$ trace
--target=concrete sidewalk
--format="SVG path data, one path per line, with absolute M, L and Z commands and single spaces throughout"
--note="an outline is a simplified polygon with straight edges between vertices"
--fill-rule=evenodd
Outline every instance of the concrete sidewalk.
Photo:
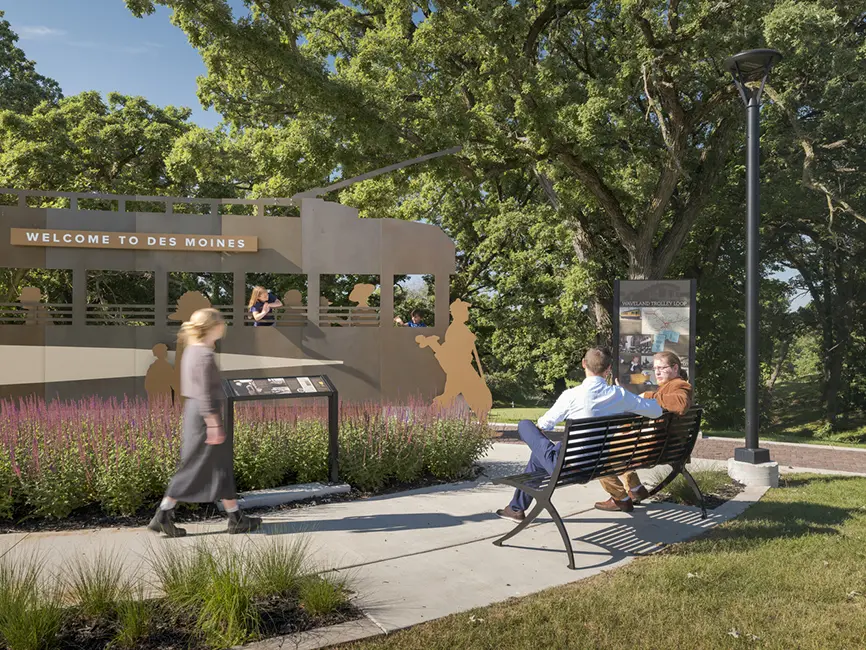
M 306 534 L 318 566 L 350 573 L 357 591 L 357 603 L 373 622 L 347 624 L 318 636 L 308 634 L 285 647 L 314 647 L 383 631 L 388 632 L 446 615 L 578 580 L 624 564 L 637 556 L 695 536 L 739 514 L 763 495 L 764 489 L 748 489 L 701 521 L 699 509 L 668 504 L 651 504 L 637 507 L 632 515 L 593 511 L 594 502 L 606 496 L 598 484 L 565 488 L 554 497 L 573 541 L 578 570 L 570 571 L 560 535 L 550 519 L 542 519 L 499 549 L 491 544 L 513 525 L 496 517 L 494 511 L 510 502 L 511 489 L 491 484 L 491 478 L 520 472 L 529 455 L 524 445 L 497 444 L 483 462 L 485 474 L 477 481 L 446 485 L 351 502 L 335 503 L 279 512 L 266 516 L 262 531 L 247 537 L 223 535 L 225 520 L 186 525 L 191 536 L 171 541 L 140 529 L 107 529 L 54 533 L 0 535 L 0 552 L 39 553 L 56 570 L 77 558 L 107 551 L 119 554 L 128 570 L 149 578 L 148 555 L 172 545 L 225 542 L 242 550 L 246 543 L 264 544 L 282 536 Z M 260 648 L 276 648 L 289 639 L 257 643 Z

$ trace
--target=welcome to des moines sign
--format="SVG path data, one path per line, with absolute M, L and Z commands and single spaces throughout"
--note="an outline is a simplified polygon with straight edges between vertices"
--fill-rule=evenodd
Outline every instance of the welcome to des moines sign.
M 59 230 L 11 228 L 11 245 L 23 246 L 135 250 L 182 251 L 246 253 L 254 253 L 258 251 L 258 238 L 254 236 L 191 235 L 147 233 L 129 233 Z

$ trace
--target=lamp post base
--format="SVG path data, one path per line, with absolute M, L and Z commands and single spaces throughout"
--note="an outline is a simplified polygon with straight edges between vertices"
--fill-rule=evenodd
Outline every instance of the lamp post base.
M 778 487 L 779 481 L 779 470 L 778 463 L 772 462 L 754 464 L 745 462 L 741 462 L 735 459 L 728 459 L 728 475 L 733 479 L 742 484 L 747 486 L 768 487 Z
M 752 448 L 735 448 L 734 459 L 739 462 L 754 464 L 766 463 L 770 462 L 770 453 L 768 449 L 760 448 L 750 449 Z

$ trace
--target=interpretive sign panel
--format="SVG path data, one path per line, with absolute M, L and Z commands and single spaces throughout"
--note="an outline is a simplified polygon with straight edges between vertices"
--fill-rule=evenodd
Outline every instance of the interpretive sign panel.
M 329 469 L 329 481 L 336 484 L 339 479 L 338 457 L 339 439 L 339 397 L 336 389 L 327 375 L 313 376 L 260 378 L 223 379 L 222 384 L 226 399 L 225 425 L 227 432 L 234 432 L 234 414 L 236 402 L 256 401 L 281 399 L 327 397 L 328 401 Z
M 311 377 L 288 377 L 257 379 L 242 379 L 230 380 L 231 389 L 235 397 L 258 396 L 283 396 L 290 395 L 297 396 L 312 397 L 331 394 L 332 390 L 321 375 Z
M 694 280 L 616 280 L 614 288 L 613 333 L 615 370 L 614 375 L 623 387 L 638 394 L 655 389 L 657 384 L 653 371 L 653 354 L 664 351 L 674 352 L 681 360 L 683 369 L 689 374 L 689 381 L 694 385 L 696 306 L 696 284 Z

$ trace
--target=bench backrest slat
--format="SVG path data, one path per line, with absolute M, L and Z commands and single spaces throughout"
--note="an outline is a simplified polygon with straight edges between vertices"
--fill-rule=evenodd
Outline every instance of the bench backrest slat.
M 588 482 L 596 478 L 621 474 L 630 469 L 642 469 L 664 464 L 676 465 L 685 463 L 689 457 L 699 434 L 702 408 L 694 407 L 681 417 L 666 413 L 655 419 L 649 419 L 630 414 L 566 421 L 563 449 L 559 456 L 557 466 L 551 478 L 558 485 Z

